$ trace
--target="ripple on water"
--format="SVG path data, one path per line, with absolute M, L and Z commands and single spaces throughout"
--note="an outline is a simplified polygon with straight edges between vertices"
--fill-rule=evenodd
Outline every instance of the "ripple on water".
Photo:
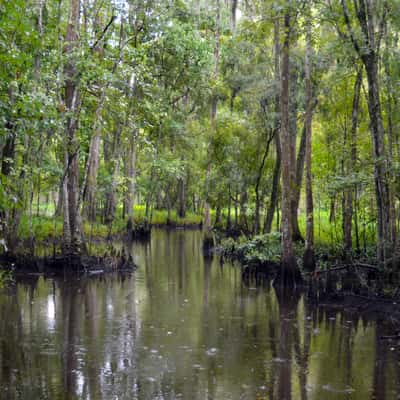
M 209 356 L 215 356 L 217 354 L 218 350 L 218 349 L 213 347 L 209 349 L 207 349 L 206 354 Z
M 336 393 L 342 393 L 349 394 L 354 392 L 355 390 L 349 386 L 346 386 L 348 387 L 342 389 L 333 387 L 331 384 L 324 384 L 326 385 L 322 385 L 322 389 L 329 392 Z

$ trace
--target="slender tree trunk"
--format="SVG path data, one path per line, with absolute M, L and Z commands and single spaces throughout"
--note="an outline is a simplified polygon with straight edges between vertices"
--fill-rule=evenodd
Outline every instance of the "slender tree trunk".
M 248 231 L 247 217 L 247 207 L 248 195 L 246 190 L 242 190 L 240 194 L 240 198 L 239 205 L 240 206 L 239 223 L 240 227 L 245 230 Z
M 96 200 L 97 178 L 98 171 L 99 165 L 100 145 L 101 139 L 101 129 L 99 124 L 95 130 L 95 134 L 91 138 L 88 157 L 87 165 L 86 186 L 84 191 L 83 214 L 88 220 L 92 221 L 96 221 Z
M 79 256 L 82 251 L 82 238 L 81 224 L 78 206 L 79 188 L 79 147 L 77 135 L 78 117 L 79 103 L 78 72 L 75 64 L 73 60 L 73 55 L 78 45 L 79 22 L 80 18 L 80 0 L 70 0 L 70 6 L 67 29 L 66 38 L 65 52 L 69 57 L 64 69 L 65 81 L 65 101 L 68 114 L 66 120 L 67 150 L 66 174 L 67 180 L 67 196 L 64 195 L 64 212 L 68 207 L 69 221 L 69 227 L 64 225 L 64 234 L 69 228 L 70 234 L 64 237 L 64 253 L 74 256 Z M 64 224 L 66 221 L 66 215 L 64 215 Z
M 186 194 L 185 181 L 184 177 L 180 177 L 178 180 L 178 216 L 183 219 L 186 215 Z M 183 162 L 183 157 L 181 157 L 181 161 Z
M 220 201 L 220 198 L 217 203 L 215 215 L 215 224 L 216 226 L 220 226 L 222 222 L 222 209 Z
M 276 17 L 274 24 L 274 78 L 276 87 L 275 90 L 275 116 L 274 127 L 275 133 L 274 137 L 276 152 L 276 157 L 273 174 L 272 188 L 271 192 L 269 205 L 264 225 L 264 233 L 270 233 L 271 231 L 274 214 L 277 207 L 278 199 L 279 183 L 281 171 L 281 154 L 280 131 L 280 92 L 279 88 L 280 74 L 280 30 L 279 19 Z
M 360 93 L 362 82 L 362 69 L 358 70 L 354 87 L 354 93 L 352 111 L 351 140 L 351 152 L 346 173 L 353 173 L 356 171 L 357 151 L 357 136 L 358 116 Z M 357 188 L 351 187 L 345 189 L 344 195 L 343 218 L 343 229 L 344 251 L 345 258 L 347 261 L 350 259 L 352 250 L 352 231 L 353 211 L 354 193 Z
M 298 78 L 299 80 L 299 74 L 297 66 L 292 65 L 289 70 L 289 79 L 292 84 L 289 90 L 289 125 L 290 149 L 290 176 L 292 187 L 291 212 L 292 223 L 292 231 L 293 241 L 302 241 L 304 240 L 301 234 L 298 221 L 298 211 L 300 196 L 301 181 L 302 179 L 304 167 L 304 145 L 299 147 L 299 154 L 301 158 L 302 164 L 298 165 L 296 157 L 297 132 L 298 128 L 297 120 L 298 110 L 298 106 L 297 93 L 299 89 Z M 300 185 L 298 185 L 298 175 L 300 179 Z
M 71 235 L 70 220 L 68 203 L 68 176 L 69 175 L 65 174 L 64 179 L 62 183 L 62 199 L 63 199 L 62 203 L 63 219 L 63 239 L 68 245 L 71 241 Z M 65 152 L 64 163 L 64 168 L 66 172 L 68 168 L 68 154 L 69 153 Z
M 238 0 L 231 0 L 231 29 L 233 34 L 235 34 L 236 30 L 236 15 L 238 3 Z
M 226 230 L 229 231 L 230 231 L 232 226 L 231 219 L 231 205 L 232 201 L 231 196 L 231 187 L 229 184 L 228 189 L 228 210 L 227 219 Z
M 293 240 L 297 242 L 303 242 L 304 240 L 300 231 L 298 219 L 298 211 L 300 202 L 301 190 L 303 180 L 305 159 L 306 151 L 306 128 L 304 124 L 301 136 L 300 141 L 296 163 L 296 171 L 295 184 L 293 190 L 292 214 L 293 224 Z
M 368 86 L 368 109 L 370 120 L 370 128 L 372 141 L 374 164 L 375 193 L 377 212 L 377 257 L 379 265 L 383 268 L 386 264 L 387 260 L 392 256 L 393 243 L 391 237 L 390 188 L 387 176 L 387 160 L 384 145 L 384 130 L 381 107 L 380 97 L 378 68 L 379 60 L 380 32 L 376 35 L 377 27 L 375 25 L 375 11 L 372 6 L 371 2 L 362 0 L 355 1 L 357 8 L 356 16 L 359 22 L 362 33 L 362 37 L 361 41 L 355 36 L 346 0 L 341 0 L 346 25 L 355 49 L 363 63 L 366 71 Z
M 377 60 L 371 60 L 365 63 L 368 82 L 368 106 L 371 123 L 371 131 L 373 143 L 374 158 L 376 159 L 374 172 L 375 178 L 376 196 L 378 219 L 377 217 L 378 229 L 378 260 L 383 266 L 391 254 L 391 244 L 390 199 L 389 186 L 386 177 L 386 165 L 384 143 L 384 131 L 380 103 L 380 93 L 378 83 L 378 64 Z
M 136 139 L 137 135 L 135 131 L 130 137 L 129 140 L 129 144 L 126 159 L 127 171 L 126 175 L 128 182 L 125 200 L 125 208 L 127 213 L 128 219 L 128 224 L 133 227 L 134 203 L 135 190 L 136 172 Z
M 396 192 L 395 183 L 396 179 L 393 168 L 394 152 L 396 138 L 395 138 L 393 122 L 393 97 L 392 78 L 390 68 L 389 58 L 384 56 L 384 63 L 386 79 L 387 103 L 387 122 L 388 144 L 388 161 L 390 204 L 390 221 L 391 225 L 390 229 L 391 233 L 391 240 L 395 249 L 398 243 L 397 239 L 396 212 Z M 386 28 L 385 39 L 386 49 L 389 49 L 389 36 L 387 30 L 387 23 Z
M 211 208 L 209 202 L 209 190 L 208 186 L 211 173 L 211 160 L 208 161 L 206 176 L 206 197 L 204 207 L 204 216 L 203 223 L 204 239 L 203 243 L 205 248 L 209 248 L 213 243 L 211 220 L 211 214 L 210 216 Z M 220 0 L 215 0 L 216 10 L 215 24 L 214 41 L 214 71 L 213 76 L 216 81 L 219 75 L 220 44 Z M 210 127 L 213 134 L 216 129 L 218 101 L 218 95 L 214 94 L 212 98 L 210 120 Z
M 270 145 L 273 139 L 274 134 L 276 135 L 277 133 L 273 131 L 271 135 L 268 137 L 267 141 L 263 155 L 262 160 L 259 167 L 256 179 L 255 190 L 255 194 L 256 198 L 255 201 L 255 210 L 253 230 L 254 235 L 260 233 L 260 214 L 261 202 L 262 200 L 260 196 L 260 186 L 263 173 L 265 165 L 269 152 Z
M 63 191 L 64 189 L 64 185 L 65 179 L 61 179 L 59 185 L 58 190 L 57 201 L 56 203 L 54 216 L 57 217 L 62 217 L 63 215 L 63 201 L 64 195 Z M 64 164 L 64 160 L 65 156 L 61 158 L 60 162 L 63 162 Z M 64 167 L 65 168 L 66 168 L 65 164 Z
M 89 151 L 86 167 L 85 181 L 85 185 L 83 193 L 83 215 L 91 221 L 96 221 L 96 202 L 97 182 L 97 178 L 100 161 L 100 154 L 101 134 L 102 130 L 101 125 L 101 115 L 102 113 L 108 85 L 102 90 L 100 99 L 95 112 L 95 117 L 93 131 L 94 129 L 94 134 L 91 138 L 90 142 Z
M 271 193 L 269 205 L 266 216 L 264 227 L 264 233 L 270 233 L 272 229 L 272 225 L 275 212 L 278 208 L 279 190 L 279 183 L 281 175 L 281 149 L 280 136 L 279 132 L 276 132 L 275 141 L 276 153 L 276 157 L 273 174 L 273 177 Z
M 3 176 L 7 176 L 10 174 L 12 166 L 14 161 L 15 155 L 15 140 L 14 125 L 11 121 L 7 121 L 6 125 L 6 129 L 8 132 L 7 138 L 4 146 L 2 150 L 2 157 L 1 172 Z
M 122 126 L 118 126 L 115 133 L 114 144 L 114 150 L 112 160 L 114 164 L 112 175 L 112 179 L 110 187 L 108 192 L 106 196 L 106 205 L 105 209 L 104 218 L 105 223 L 111 226 L 115 218 L 116 213 L 117 199 L 117 193 L 118 181 L 120 174 L 120 155 L 121 145 L 120 141 L 121 131 Z
M 301 278 L 300 272 L 294 254 L 292 232 L 291 203 L 293 195 L 292 190 L 293 186 L 293 182 L 291 178 L 291 171 L 293 170 L 291 152 L 291 140 L 289 128 L 289 60 L 291 29 L 291 22 L 290 11 L 287 10 L 284 17 L 284 28 L 285 32 L 282 55 L 281 88 L 281 143 L 282 165 L 282 252 L 281 269 L 276 279 L 276 283 L 282 287 L 287 287 L 294 286 Z M 286 3 L 289 7 L 289 2 Z
M 306 236 L 304 258 L 304 265 L 305 269 L 312 271 L 315 269 L 314 243 L 314 217 L 312 183 L 312 116 L 313 112 L 312 107 L 312 93 L 311 70 L 311 57 L 312 53 L 311 42 L 311 20 L 309 19 L 306 23 L 306 45 L 305 68 L 305 88 L 306 104 L 305 127 L 306 136 L 305 153 L 306 175 Z
M 235 228 L 237 228 L 239 224 L 238 217 L 238 194 L 236 193 L 235 199 L 234 212 L 235 220 L 234 218 L 235 224 Z

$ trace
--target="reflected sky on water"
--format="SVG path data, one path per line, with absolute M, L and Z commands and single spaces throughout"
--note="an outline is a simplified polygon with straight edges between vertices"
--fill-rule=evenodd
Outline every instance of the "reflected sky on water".
M 15 287 L 0 293 L 0 399 L 102 400 L 125 399 L 276 399 L 319 399 L 400 399 L 400 347 L 397 341 L 382 340 L 381 336 L 394 334 L 391 321 L 361 318 L 348 311 L 317 309 L 308 305 L 302 294 L 277 295 L 272 288 L 243 285 L 240 267 L 220 263 L 217 258 L 203 258 L 200 231 L 170 231 L 154 230 L 150 244 L 133 244 L 132 252 L 139 269 L 132 275 L 99 277 L 87 279 L 46 279 L 34 276 L 21 280 Z

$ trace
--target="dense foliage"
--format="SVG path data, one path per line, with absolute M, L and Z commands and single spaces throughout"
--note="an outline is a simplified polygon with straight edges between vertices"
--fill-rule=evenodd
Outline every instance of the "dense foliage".
M 314 241 L 337 243 L 347 258 L 376 247 L 377 262 L 387 265 L 396 251 L 399 214 L 399 132 L 400 116 L 397 95 L 400 79 L 399 34 L 400 4 L 395 0 L 319 1 L 255 0 L 251 1 L 129 0 L 13 0 L 0 3 L 0 204 L 2 249 L 14 249 L 23 231 L 33 237 L 44 217 L 55 216 L 59 234 L 64 236 L 65 251 L 82 252 L 87 223 L 125 226 L 124 220 L 136 221 L 135 209 L 141 209 L 140 219 L 150 223 L 158 210 L 165 210 L 165 223 L 187 215 L 203 215 L 206 229 L 212 224 L 230 231 L 256 235 L 273 231 L 289 232 L 295 242 L 306 239 L 306 248 L 313 251 Z

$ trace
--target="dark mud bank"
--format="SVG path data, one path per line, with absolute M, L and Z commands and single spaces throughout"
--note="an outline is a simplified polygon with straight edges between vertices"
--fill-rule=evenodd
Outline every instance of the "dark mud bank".
M 131 256 L 119 255 L 91 256 L 69 257 L 60 255 L 45 257 L 38 257 L 4 254 L 0 256 L 0 268 L 16 274 L 23 273 L 46 273 L 54 275 L 63 274 L 70 272 L 82 273 L 91 275 L 98 274 L 116 272 L 133 272 L 137 267 L 133 261 Z

